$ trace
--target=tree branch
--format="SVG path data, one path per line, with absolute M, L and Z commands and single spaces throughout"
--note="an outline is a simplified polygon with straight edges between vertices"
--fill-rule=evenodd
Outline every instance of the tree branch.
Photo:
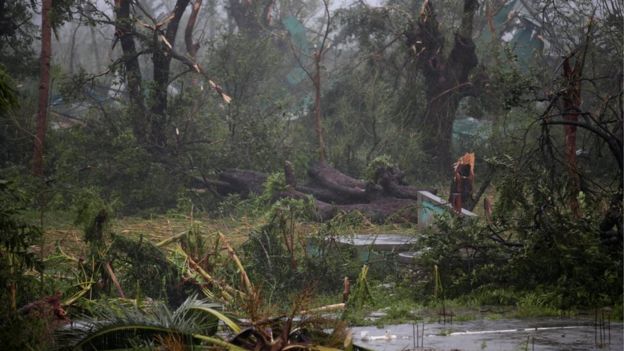
M 197 19 L 202 4 L 202 0 L 195 0 L 192 6 L 191 13 L 189 17 L 185 31 L 185 42 L 187 51 L 190 57 L 194 60 L 196 59 L 196 55 L 199 48 L 199 43 L 193 43 L 193 32 Z
M 570 125 L 585 129 L 595 134 L 606 142 L 610 150 L 617 161 L 620 169 L 620 174 L 623 167 L 623 148 L 622 141 L 614 137 L 607 134 L 593 126 L 581 122 L 575 121 L 548 121 L 544 120 L 542 125 Z
M 197 63 L 189 58 L 177 52 L 173 49 L 169 47 L 168 51 L 172 57 L 176 59 L 186 65 L 194 71 L 202 75 L 208 82 L 212 89 L 216 91 L 222 98 L 226 103 L 231 103 L 232 98 L 225 93 L 220 86 L 213 81 L 204 71 L 199 63 Z

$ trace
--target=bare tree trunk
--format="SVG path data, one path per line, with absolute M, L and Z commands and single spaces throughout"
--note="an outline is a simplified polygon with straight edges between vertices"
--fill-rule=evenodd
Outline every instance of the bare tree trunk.
M 115 26 L 115 35 L 121 44 L 125 69 L 125 75 L 130 104 L 130 109 L 129 113 L 132 121 L 133 133 L 138 142 L 143 145 L 146 143 L 148 130 L 147 116 L 142 87 L 142 77 L 136 47 L 133 36 L 134 28 L 130 15 L 130 0 L 115 0 L 115 13 L 116 17 Z
M 152 57 L 153 65 L 154 91 L 153 89 L 153 102 L 150 109 L 152 115 L 151 120 L 149 140 L 150 145 L 157 149 L 161 149 L 167 145 L 166 129 L 168 121 L 167 115 L 169 75 L 172 56 L 170 52 L 174 48 L 180 20 L 190 0 L 177 0 L 173 13 L 173 18 L 169 20 L 164 36 L 159 36 L 156 45 L 158 49 L 155 50 Z
M 193 43 L 193 32 L 202 3 L 202 0 L 195 0 L 192 5 L 192 11 L 189 17 L 185 31 L 185 35 L 184 37 L 187 51 L 192 60 L 196 62 L 196 55 L 199 48 L 199 43 Z
M 326 159 L 324 137 L 322 128 L 321 113 L 321 92 L 320 63 L 322 58 L 321 56 L 323 53 L 323 48 L 320 48 L 318 52 L 314 54 L 315 72 L 314 78 L 315 98 L 314 112 L 315 120 L 314 118 L 315 131 L 317 136 L 318 144 L 319 162 L 324 163 Z
M 326 17 L 326 25 L 323 38 L 321 42 L 318 50 L 314 55 L 315 74 L 312 78 L 315 90 L 315 130 L 317 135 L 318 143 L 319 160 L 321 164 L 324 164 L 326 159 L 326 150 L 322 126 L 321 113 L 321 62 L 326 51 L 327 51 L 326 44 L 330 29 L 331 19 L 328 1 L 326 0 L 322 0 Z
M 69 59 L 69 71 L 70 75 L 73 75 L 74 71 L 74 59 L 75 47 L 77 32 L 80 28 L 80 24 L 76 24 L 75 26 L 71 37 Z
M 50 76 L 51 42 L 51 37 L 52 31 L 50 19 L 50 13 L 52 4 L 52 0 L 43 0 L 42 6 L 41 43 L 40 68 L 39 98 L 38 105 L 38 111 L 36 125 L 36 136 L 34 142 L 33 165 L 33 174 L 39 177 L 43 177 L 44 166 L 43 161 L 44 143 L 47 127 L 47 114 L 49 94 Z
M 427 91 L 426 95 L 429 103 L 426 114 L 426 120 L 422 124 L 422 128 L 426 131 L 423 141 L 423 151 L 431 156 L 434 168 L 443 172 L 446 176 L 452 168 L 453 163 L 451 146 L 452 146 L 452 129 L 456 111 L 459 105 L 460 98 L 452 94 L 443 94 L 437 97 L 433 95 L 439 91 L 431 86 Z

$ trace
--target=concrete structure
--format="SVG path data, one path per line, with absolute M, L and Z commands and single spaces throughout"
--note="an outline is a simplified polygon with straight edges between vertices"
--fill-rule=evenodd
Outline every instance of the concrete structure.
M 383 257 L 387 254 L 393 255 L 397 253 L 409 250 L 416 244 L 416 237 L 399 234 L 356 234 L 352 236 L 343 236 L 335 238 L 336 244 L 349 246 L 355 248 L 356 255 L 360 261 L 365 262 L 375 259 L 379 259 Z
M 439 197 L 427 191 L 419 191 L 417 200 L 418 214 L 418 228 L 422 229 L 427 228 L 434 224 L 436 214 L 437 215 L 442 215 L 446 213 L 455 213 L 451 204 Z M 460 216 L 471 217 L 475 217 L 478 216 L 474 213 L 465 209 L 462 209 Z

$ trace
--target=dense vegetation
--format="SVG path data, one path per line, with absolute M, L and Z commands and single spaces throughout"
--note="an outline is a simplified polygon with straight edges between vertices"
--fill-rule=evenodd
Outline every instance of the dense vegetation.
M 280 350 L 287 346 L 313 344 L 348 350 L 347 323 L 364 323 L 367 312 L 390 305 L 389 321 L 424 317 L 441 306 L 512 305 L 522 314 L 556 314 L 610 307 L 619 319 L 623 313 L 623 106 L 624 8 L 615 1 L 426 0 L 338 3 L 311 1 L 70 0 L 36 1 L 0 1 L 0 299 L 0 344 L 9 349 L 175 347 L 201 344 L 230 349 Z M 285 161 L 299 181 L 306 179 L 305 170 L 318 161 L 364 181 L 367 191 L 379 186 L 379 169 L 401 170 L 406 182 L 448 198 L 453 161 L 468 151 L 476 153 L 475 180 L 470 200 L 478 219 L 442 215 L 430 229 L 420 230 L 412 223 L 375 220 L 353 210 L 319 222 L 313 197 L 294 194 Z M 400 267 L 390 256 L 362 263 L 350 249 L 334 244 L 336 236 L 385 230 L 404 232 L 417 238 L 418 259 L 409 267 Z M 219 174 L 232 167 L 270 174 L 260 194 L 223 192 Z M 51 29 L 51 70 L 44 70 L 45 23 L 40 26 L 42 12 Z M 316 307 L 347 302 L 338 319 L 312 312 Z M 228 338 L 216 333 L 218 321 L 226 324 Z M 67 328 L 69 319 L 93 328 Z M 391 285 L 393 299 L 377 299 Z M 324 328 L 334 328 L 332 335 L 315 334 Z

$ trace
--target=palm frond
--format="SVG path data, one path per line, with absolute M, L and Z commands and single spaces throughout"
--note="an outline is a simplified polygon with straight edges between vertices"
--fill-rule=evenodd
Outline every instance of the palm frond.
M 208 313 L 212 315 L 229 327 L 234 333 L 240 333 L 241 329 L 233 320 L 224 314 L 215 309 L 211 307 L 199 305 L 195 305 L 190 307 L 191 309 L 200 311 Z
M 190 297 L 173 312 L 164 304 L 155 304 L 143 310 L 134 305 L 123 306 L 118 303 L 103 306 L 91 315 L 82 317 L 79 322 L 57 331 L 57 339 L 60 349 L 71 349 L 75 350 L 94 349 L 101 350 L 128 347 L 137 341 L 147 344 L 156 342 L 159 336 L 170 335 L 175 335 L 186 343 L 198 343 L 202 341 L 234 351 L 235 346 L 213 336 L 217 331 L 217 327 L 220 320 L 234 331 L 241 330 L 234 321 L 219 311 L 220 305 L 200 300 L 195 297 Z

